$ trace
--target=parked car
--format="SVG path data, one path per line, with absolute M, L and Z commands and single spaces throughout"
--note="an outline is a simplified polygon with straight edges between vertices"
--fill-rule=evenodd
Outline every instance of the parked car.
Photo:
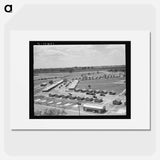
M 49 97 L 54 97 L 55 95 L 56 94 L 49 93 Z
M 41 86 L 46 86 L 48 84 L 45 82 L 41 84 L 39 85 Z
M 121 100 L 117 99 L 115 99 L 114 101 L 113 99 L 113 104 L 116 105 L 121 105 L 122 104 Z
M 117 93 L 114 91 L 109 91 L 110 96 L 111 95 L 115 95 Z
M 96 99 L 95 98 L 94 102 L 100 103 L 104 101 L 101 99 Z
M 76 92 L 78 92 L 82 89 L 77 88 L 73 90 Z
M 65 98 L 65 95 L 62 95 L 62 98 Z
M 84 99 L 87 101 L 91 101 L 94 100 L 88 97 Z
M 65 98 L 69 98 L 69 95 L 65 95 Z
M 78 95 L 77 100 L 84 100 L 84 97 L 79 97 Z
M 81 92 L 86 92 L 88 90 L 86 89 L 82 89 Z
M 107 90 L 103 90 L 103 93 L 106 94 L 109 92 Z
M 100 96 L 105 96 L 105 94 L 103 93 L 101 93 Z

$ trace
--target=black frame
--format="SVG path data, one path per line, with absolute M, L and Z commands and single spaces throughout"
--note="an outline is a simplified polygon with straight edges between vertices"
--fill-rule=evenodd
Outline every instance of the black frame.
M 131 119 L 131 41 L 29 41 L 29 119 Z M 34 59 L 33 46 L 36 45 L 75 45 L 90 45 L 97 44 L 95 45 L 102 44 L 112 44 L 110 45 L 117 44 L 124 44 L 125 46 L 125 52 L 126 70 L 126 115 L 104 115 L 96 116 L 92 115 L 88 116 L 62 116 L 35 116 L 34 113 Z

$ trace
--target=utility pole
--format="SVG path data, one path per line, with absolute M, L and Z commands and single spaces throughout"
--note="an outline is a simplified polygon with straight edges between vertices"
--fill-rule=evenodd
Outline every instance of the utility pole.
M 81 103 L 80 102 L 76 103 L 78 104 L 79 115 L 80 117 L 80 107 Z

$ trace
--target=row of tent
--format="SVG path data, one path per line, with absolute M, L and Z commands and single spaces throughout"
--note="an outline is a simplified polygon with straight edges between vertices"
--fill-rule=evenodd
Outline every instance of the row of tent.
M 94 98 L 84 97 L 69 95 L 62 95 L 54 94 L 50 93 L 49 96 L 50 97 L 63 98 L 68 99 L 66 98 L 73 100 L 78 100 L 83 101 L 81 100 L 88 101 L 93 101 L 99 103 L 103 102 L 103 100 L 98 98 Z
M 119 77 L 123 78 L 125 75 L 120 74 L 122 75 L 115 75 L 109 74 L 111 75 L 104 75 L 95 77 L 93 76 L 77 77 L 72 79 L 73 80 L 94 80 L 101 79 L 106 78 L 104 79 L 113 78 L 119 78 Z
M 73 90 L 76 92 L 80 92 L 94 94 L 100 94 L 98 93 L 103 94 L 108 94 L 109 92 L 110 95 L 114 95 L 117 93 L 114 91 L 100 90 L 99 89 L 95 90 L 91 89 L 83 89 L 77 88 Z

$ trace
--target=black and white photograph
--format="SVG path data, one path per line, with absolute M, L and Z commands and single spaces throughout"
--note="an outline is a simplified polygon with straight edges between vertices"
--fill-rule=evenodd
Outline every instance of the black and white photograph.
M 108 119 L 131 119 L 130 92 L 130 59 L 131 41 L 29 41 L 30 55 L 30 116 L 29 114 L 30 119 L 65 119 L 63 118 L 72 119 Z
M 13 1 L 3 3 L 0 11 L 1 23 L 0 22 L 1 41 L 0 45 L 1 51 L 2 68 L 1 89 L 2 93 L 1 98 L 1 129 L 0 160 L 15 160 L 19 158 L 22 160 L 30 159 L 45 160 L 58 159 L 73 160 L 78 159 L 97 160 L 105 160 L 110 157 L 113 160 L 133 160 L 134 158 L 142 160 L 155 160 L 160 159 L 160 154 L 159 150 L 160 146 L 159 140 L 160 127 L 159 122 L 160 102 L 159 98 L 160 92 L 160 65 L 159 61 L 160 57 L 159 37 L 160 15 L 160 6 L 157 1 L 153 0 L 142 1 L 135 1 L 131 0 L 127 1 L 121 0 L 119 1 L 85 0 L 36 1 L 28 1 L 24 0 L 20 3 Z

